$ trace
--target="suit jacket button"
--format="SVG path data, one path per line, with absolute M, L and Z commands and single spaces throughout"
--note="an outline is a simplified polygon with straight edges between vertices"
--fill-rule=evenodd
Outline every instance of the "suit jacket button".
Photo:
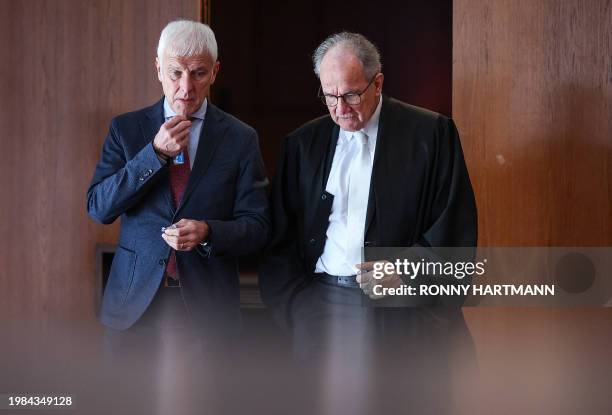
M 313 238 L 309 240 L 310 245 L 315 245 L 316 241 L 317 240 Z
M 159 265 L 164 265 L 166 264 L 166 260 L 164 259 L 160 259 L 159 261 Z
M 326 200 L 327 196 L 328 195 L 324 194 L 321 196 L 321 200 Z

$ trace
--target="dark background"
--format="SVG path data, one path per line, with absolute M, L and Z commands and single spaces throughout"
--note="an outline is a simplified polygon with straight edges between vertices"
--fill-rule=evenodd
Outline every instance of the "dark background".
M 390 1 L 376 2 L 360 0 L 350 2 L 306 1 L 289 2 L 277 0 L 263 1 L 238 0 L 234 1 L 213 1 L 211 9 L 211 25 L 215 31 L 220 51 L 221 70 L 213 89 L 213 100 L 218 106 L 248 123 L 258 131 L 264 159 L 268 172 L 272 175 L 282 138 L 308 120 L 327 113 L 327 109 L 317 99 L 318 80 L 312 69 L 311 55 L 318 44 L 331 34 L 345 30 L 362 33 L 378 46 L 381 54 L 385 79 L 382 92 L 406 102 L 424 107 L 450 116 L 452 101 L 452 4 L 451 0 L 429 1 Z

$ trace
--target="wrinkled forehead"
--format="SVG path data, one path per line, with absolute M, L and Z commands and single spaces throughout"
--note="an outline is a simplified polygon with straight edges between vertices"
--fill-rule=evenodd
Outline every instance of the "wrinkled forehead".
M 363 69 L 359 67 L 338 67 L 336 68 L 331 68 L 325 71 L 321 68 L 320 77 L 320 82 L 323 90 L 327 93 L 334 93 L 341 94 L 360 91 L 368 81 L 365 76 Z
M 164 53 L 164 56 L 162 58 L 163 66 L 168 67 L 175 67 L 189 69 L 193 69 L 204 66 L 205 67 L 212 65 L 212 57 L 208 52 L 203 53 L 185 56 L 179 55 L 175 55 L 168 53 Z
M 367 82 L 363 66 L 360 60 L 353 54 L 349 51 L 343 50 L 337 50 L 331 49 L 324 57 L 321 63 L 320 70 L 320 81 L 323 88 L 350 88 L 362 86 L 363 82 Z

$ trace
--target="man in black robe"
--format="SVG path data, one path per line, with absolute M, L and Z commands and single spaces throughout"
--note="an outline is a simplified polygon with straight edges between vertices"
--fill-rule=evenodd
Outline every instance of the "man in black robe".
M 316 50 L 313 57 L 315 72 L 322 83 L 319 94 L 330 114 L 308 122 L 285 138 L 272 191 L 273 238 L 260 268 L 260 283 L 263 299 L 293 336 L 294 348 L 299 357 L 326 356 L 319 361 L 334 362 L 345 359 L 362 362 L 362 373 L 372 366 L 367 356 L 374 354 L 405 357 L 415 351 L 431 351 L 437 363 L 445 352 L 434 351 L 437 346 L 449 347 L 447 336 L 457 328 L 468 334 L 460 308 L 440 309 L 436 298 L 426 301 L 427 307 L 379 307 L 386 299 L 373 299 L 371 273 L 363 273 L 362 249 L 372 247 L 475 247 L 477 240 L 476 206 L 457 131 L 452 120 L 442 115 L 404 103 L 382 94 L 383 79 L 379 54 L 375 46 L 362 35 L 344 32 L 328 37 Z M 399 275 L 391 275 L 376 283 L 389 287 L 399 286 L 403 281 Z

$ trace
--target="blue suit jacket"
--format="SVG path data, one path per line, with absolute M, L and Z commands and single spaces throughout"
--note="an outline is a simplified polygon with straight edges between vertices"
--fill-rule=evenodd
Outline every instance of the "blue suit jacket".
M 113 120 L 87 194 L 88 214 L 99 223 L 110 224 L 121 215 L 121 227 L 119 241 L 104 294 L 101 315 L 102 324 L 118 329 L 126 329 L 138 320 L 150 303 L 159 287 L 171 249 L 161 237 L 161 229 L 183 218 L 207 221 L 211 230 L 210 241 L 212 249 L 207 253 L 199 248 L 188 252 L 177 252 L 177 263 L 182 283 L 185 302 L 195 325 L 213 325 L 224 330 L 240 326 L 237 256 L 257 251 L 265 245 L 269 231 L 269 216 L 266 188 L 267 182 L 255 130 L 209 103 L 192 171 L 181 204 L 175 209 L 171 200 L 168 167 L 161 164 L 151 144 L 164 120 L 163 99 L 151 107 L 118 116 Z

